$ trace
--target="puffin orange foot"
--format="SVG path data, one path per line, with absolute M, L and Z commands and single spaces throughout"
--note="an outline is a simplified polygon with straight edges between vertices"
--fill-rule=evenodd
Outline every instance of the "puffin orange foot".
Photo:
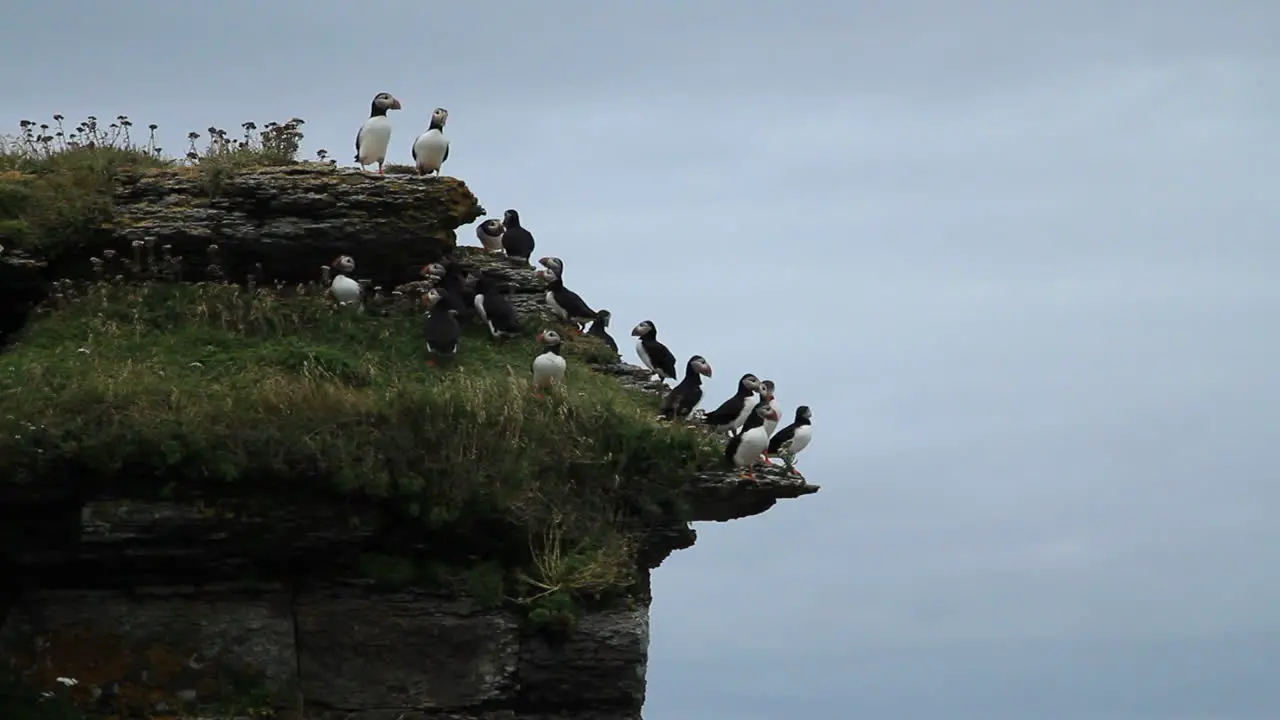
M 434 367 L 436 366 L 436 364 L 435 360 L 431 359 L 427 359 L 425 363 L 429 366 Z
M 800 475 L 799 471 L 795 468 L 793 466 L 790 470 L 791 473 L 798 476 Z
M 755 480 L 755 475 L 752 470 L 748 469 L 741 472 L 739 477 L 743 479 L 748 479 Z

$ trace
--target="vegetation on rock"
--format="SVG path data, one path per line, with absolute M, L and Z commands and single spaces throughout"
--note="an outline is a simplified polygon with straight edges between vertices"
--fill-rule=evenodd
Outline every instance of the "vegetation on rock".
M 535 345 L 528 337 L 497 344 L 477 329 L 467 330 L 456 362 L 429 366 L 416 304 L 386 295 L 378 309 L 364 312 L 328 303 L 319 284 L 292 286 L 228 283 L 217 277 L 178 283 L 176 271 L 155 259 L 156 248 L 131 248 L 94 248 L 96 281 L 61 281 L 0 361 L 0 476 L 6 484 L 63 484 L 76 493 L 206 497 L 330 495 L 387 504 L 437 538 L 484 534 L 486 544 L 505 547 L 502 557 L 475 557 L 473 572 L 427 574 L 455 579 L 472 593 L 530 604 L 544 623 L 557 625 L 578 601 L 625 593 L 636 578 L 636 542 L 628 512 L 671 496 L 689 473 L 715 462 L 716 443 L 694 428 L 654 422 L 657 400 L 589 370 L 589 362 L 615 360 L 595 339 L 565 333 L 571 370 L 567 387 L 537 395 L 527 382 Z M 83 243 L 109 216 L 112 184 L 123 171 L 189 165 L 215 184 L 229 172 L 295 162 L 302 120 L 270 125 L 260 132 L 249 122 L 240 141 L 210 127 L 207 146 L 175 160 L 154 144 L 155 125 L 144 143 L 133 140 L 129 120 L 121 116 L 104 131 L 93 118 L 69 131 L 56 116 L 54 126 L 24 124 L 23 133 L 0 148 L 0 246 L 49 252 Z M 423 575 L 407 552 L 369 558 L 369 573 L 385 580 L 411 582 Z

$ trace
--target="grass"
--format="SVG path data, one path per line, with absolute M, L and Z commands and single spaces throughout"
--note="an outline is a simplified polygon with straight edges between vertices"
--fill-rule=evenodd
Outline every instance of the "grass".
M 90 242 L 111 217 L 113 188 L 122 173 L 183 166 L 198 168 L 212 196 L 229 174 L 254 167 L 287 165 L 297 162 L 304 121 L 297 118 L 281 123 L 266 123 L 261 129 L 253 122 L 244 123 L 239 138 L 218 127 L 187 134 L 188 148 L 182 157 L 169 156 L 156 142 L 157 125 L 147 125 L 145 138 L 126 115 L 104 125 L 95 116 L 69 128 L 62 115 L 54 115 L 51 122 L 21 121 L 18 134 L 0 137 L 0 247 L 33 252 L 48 258 Z M 327 162 L 327 150 L 318 150 L 316 159 Z
M 467 330 L 456 363 L 431 366 L 420 333 L 421 315 L 406 302 L 373 314 L 330 305 L 318 286 L 249 288 L 223 283 L 131 283 L 119 277 L 81 285 L 65 282 L 0 361 L 0 477 L 16 483 L 42 483 L 70 477 L 84 493 L 122 492 L 137 495 L 336 494 L 386 500 L 434 530 L 478 526 L 523 546 L 514 556 L 520 597 L 530 599 L 563 591 L 588 598 L 624 589 L 634 580 L 634 542 L 616 516 L 624 509 L 673 491 L 686 473 L 706 467 L 718 457 L 713 441 L 694 429 L 655 423 L 655 401 L 585 367 L 606 354 L 593 337 L 572 338 L 565 348 L 572 367 L 566 388 L 538 396 L 527 382 L 535 345 L 528 338 L 496 343 L 478 331 Z M 126 274 L 129 262 L 117 258 L 99 264 L 103 278 Z

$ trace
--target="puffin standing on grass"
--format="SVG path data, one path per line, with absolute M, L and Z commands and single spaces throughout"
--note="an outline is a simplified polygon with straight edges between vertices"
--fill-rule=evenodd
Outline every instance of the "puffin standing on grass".
M 355 269 L 355 261 L 351 256 L 341 255 L 334 259 L 330 266 L 334 272 L 328 292 L 340 306 L 352 305 L 358 307 L 362 304 L 363 288 L 357 281 L 349 277 L 348 273 L 353 273 Z
M 520 330 L 520 323 L 518 314 L 511 302 L 502 292 L 506 288 L 499 285 L 492 277 L 482 271 L 478 274 L 473 276 L 475 289 L 474 308 L 480 319 L 488 325 L 492 338 L 497 339 L 517 335 Z
M 638 339 L 636 347 L 637 354 L 643 363 L 652 373 L 657 375 L 658 381 L 664 383 L 668 379 L 676 379 L 676 361 L 674 356 L 668 348 L 657 339 L 657 332 L 655 324 L 649 320 L 645 320 L 635 326 L 631 334 Z
M 769 438 L 764 428 L 764 423 L 771 419 L 777 421 L 777 412 L 766 402 L 759 402 L 749 413 L 742 427 L 742 431 L 729 440 L 725 449 L 725 459 L 734 467 L 742 470 L 740 477 L 747 479 L 754 479 L 753 467 L 760 459 L 762 454 L 769 445 Z
M 546 349 L 535 357 L 532 363 L 532 373 L 535 395 L 540 396 L 539 389 L 554 384 L 563 383 L 566 371 L 567 363 L 561 352 L 562 341 L 559 335 L 554 330 L 546 329 L 539 333 L 536 340 Z
M 514 209 L 507 209 L 504 214 L 502 243 L 508 257 L 528 262 L 535 248 L 535 241 L 533 235 L 522 226 L 518 212 Z
M 424 325 L 424 336 L 426 340 L 428 351 L 434 355 L 451 359 L 455 357 L 459 346 L 461 328 L 456 318 L 457 311 L 449 307 L 445 300 L 449 293 L 439 288 L 431 288 L 423 298 L 429 307 Z M 435 365 L 434 360 L 428 358 L 428 365 Z
M 383 175 L 383 168 L 392 132 L 392 127 L 387 115 L 388 110 L 401 110 L 401 102 L 389 93 L 382 92 L 377 94 L 373 99 L 369 118 L 365 121 L 358 132 L 355 142 L 355 160 L 363 171 L 367 165 L 377 163 L 378 173 Z
M 685 376 L 664 398 L 660 406 L 660 419 L 672 420 L 677 418 L 686 419 L 696 407 L 703 396 L 701 377 L 712 377 L 712 366 L 700 355 L 694 355 L 687 362 Z
M 535 276 L 547 282 L 547 290 L 545 296 L 546 303 L 556 315 L 564 322 L 573 325 L 576 332 L 582 334 L 582 327 L 587 322 L 595 320 L 597 313 L 576 293 L 564 287 L 563 282 L 555 270 L 544 266 L 535 272 Z
M 444 136 L 443 132 L 448 116 L 448 110 L 441 108 L 435 108 L 432 113 L 429 128 L 416 139 L 412 146 L 412 157 L 419 175 L 435 174 L 438 178 L 442 165 L 448 158 L 450 145 L 449 140 Z
M 785 427 L 770 439 L 766 451 L 766 455 L 775 455 L 782 458 L 787 470 L 795 474 L 799 474 L 794 467 L 796 456 L 808 446 L 812 437 L 811 411 L 809 406 L 802 405 L 796 409 L 795 420 L 789 425 Z
M 597 310 L 596 316 L 586 334 L 599 339 L 606 344 L 616 353 L 618 352 L 618 347 L 616 342 L 607 331 L 608 326 L 611 319 L 611 312 L 605 309 Z
M 759 380 L 754 374 L 749 373 L 741 376 L 736 393 L 718 407 L 703 417 L 703 423 L 718 432 L 733 432 L 744 424 L 761 399 L 757 393 L 761 384 Z
M 477 237 L 483 247 L 490 252 L 501 252 L 503 249 L 503 228 L 502 221 L 494 218 L 483 221 L 478 227 L 476 231 Z

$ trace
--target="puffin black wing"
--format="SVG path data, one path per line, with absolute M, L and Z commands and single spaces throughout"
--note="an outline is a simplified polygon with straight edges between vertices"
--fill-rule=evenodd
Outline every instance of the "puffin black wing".
M 412 160 L 416 163 L 417 158 L 416 147 L 416 140 L 411 146 L 411 156 Z
M 358 162 L 361 145 L 361 138 L 363 131 L 363 126 L 357 133 L 355 140 L 356 159 Z
M 782 448 L 794 439 L 799 423 L 794 422 L 775 433 L 769 442 L 767 454 L 773 455 L 777 455 Z
M 596 312 L 575 292 L 561 286 L 555 290 L 556 300 L 563 310 L 568 313 L 570 318 L 595 318 Z
M 724 455 L 725 459 L 730 466 L 734 465 L 734 458 L 740 445 L 741 445 L 743 434 L 739 434 L 732 437 L 726 445 Z
M 448 145 L 446 145 L 444 153 L 441 160 L 441 164 L 449 159 L 449 153 L 450 149 Z M 416 161 L 416 156 L 415 159 Z
M 714 410 L 706 414 L 703 419 L 704 424 L 709 425 L 726 425 L 737 418 L 742 409 L 743 399 L 740 395 L 736 395 L 724 402 Z
M 532 255 L 535 247 L 534 239 L 531 233 L 522 227 L 508 227 L 504 233 L 502 241 L 507 255 L 513 257 L 527 259 Z
M 703 390 L 700 384 L 694 384 L 691 378 L 687 377 L 669 391 L 660 404 L 660 416 L 666 419 L 683 418 L 688 416 L 701 399 Z
M 645 350 L 649 357 L 650 361 L 656 369 L 660 370 L 669 377 L 677 377 L 676 368 L 676 361 L 674 356 L 670 350 L 662 343 L 654 340 L 644 342 Z
M 490 324 L 497 332 L 512 333 L 518 332 L 520 328 L 519 319 L 515 309 L 511 302 L 504 296 L 495 291 L 491 290 L 483 294 L 484 311 Z

